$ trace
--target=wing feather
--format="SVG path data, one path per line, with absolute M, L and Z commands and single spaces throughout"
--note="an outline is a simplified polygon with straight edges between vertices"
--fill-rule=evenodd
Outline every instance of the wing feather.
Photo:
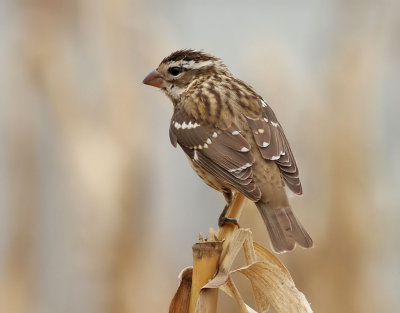
M 172 143 L 177 142 L 193 162 L 222 182 L 227 184 L 242 193 L 250 199 L 256 202 L 261 197 L 261 193 L 253 178 L 252 166 L 255 160 L 251 151 L 251 146 L 241 134 L 237 126 L 233 122 L 228 128 L 224 129 L 200 121 L 196 121 L 186 113 L 176 109 L 172 118 L 170 126 L 170 137 Z
M 261 153 L 264 159 L 275 161 L 279 168 L 283 179 L 287 186 L 296 194 L 302 194 L 302 188 L 299 177 L 299 174 L 295 159 L 283 130 L 271 108 L 266 104 L 264 100 L 260 99 L 260 104 L 262 108 L 262 116 L 258 118 L 254 119 L 247 117 L 248 123 L 253 133 L 254 138 Z

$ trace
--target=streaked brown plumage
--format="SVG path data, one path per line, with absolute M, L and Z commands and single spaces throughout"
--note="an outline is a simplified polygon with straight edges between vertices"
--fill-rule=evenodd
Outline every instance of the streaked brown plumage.
M 285 189 L 285 185 L 296 194 L 302 194 L 302 189 L 295 160 L 281 126 L 271 108 L 249 85 L 234 77 L 220 59 L 204 52 L 193 50 L 179 50 L 164 58 L 157 69 L 148 75 L 143 82 L 162 89 L 174 104 L 174 110 L 169 131 L 171 142 L 175 147 L 179 144 L 188 157 L 194 170 L 208 185 L 222 192 L 229 203 L 233 192 L 240 192 L 255 203 L 267 227 L 273 247 L 276 252 L 292 251 L 296 243 L 307 248 L 313 245 L 312 239 L 298 221 L 291 210 Z

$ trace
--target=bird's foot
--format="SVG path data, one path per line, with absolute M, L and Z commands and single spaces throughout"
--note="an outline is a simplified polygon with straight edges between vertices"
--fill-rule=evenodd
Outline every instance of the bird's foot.
M 239 229 L 240 227 L 240 226 L 237 220 L 238 219 L 233 218 L 229 218 L 224 216 L 220 216 L 218 223 L 219 227 L 221 227 L 226 224 L 228 223 L 236 225 Z

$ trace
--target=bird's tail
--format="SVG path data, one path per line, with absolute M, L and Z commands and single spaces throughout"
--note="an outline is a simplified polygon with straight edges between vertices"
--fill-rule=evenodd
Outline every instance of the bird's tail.
M 256 205 L 263 219 L 268 231 L 274 251 L 281 253 L 293 250 L 296 242 L 302 247 L 309 248 L 313 246 L 313 242 L 310 236 L 297 219 L 293 213 L 290 207 L 284 208 L 273 208 L 267 204 L 260 201 L 256 203 Z

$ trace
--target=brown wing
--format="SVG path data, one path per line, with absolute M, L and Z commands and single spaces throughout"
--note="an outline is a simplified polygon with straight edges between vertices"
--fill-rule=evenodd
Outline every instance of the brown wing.
M 280 170 L 282 176 L 287 186 L 296 194 L 301 195 L 302 193 L 302 187 L 300 182 L 298 169 L 294 157 L 282 128 L 277 119 L 274 113 L 264 100 L 260 99 L 260 103 L 262 107 L 262 117 L 255 119 L 248 118 L 249 125 L 252 130 L 255 140 L 264 159 L 270 160 L 274 160 L 277 164 Z
M 252 166 L 254 162 L 254 158 L 250 150 L 250 145 L 240 133 L 238 128 L 233 124 L 229 127 L 223 130 L 217 127 L 197 121 L 184 112 L 176 109 L 172 118 L 170 128 L 170 136 L 171 142 L 175 147 L 178 143 L 193 162 L 218 179 L 237 190 L 253 201 L 257 201 L 261 196 L 260 191 L 253 179 Z

